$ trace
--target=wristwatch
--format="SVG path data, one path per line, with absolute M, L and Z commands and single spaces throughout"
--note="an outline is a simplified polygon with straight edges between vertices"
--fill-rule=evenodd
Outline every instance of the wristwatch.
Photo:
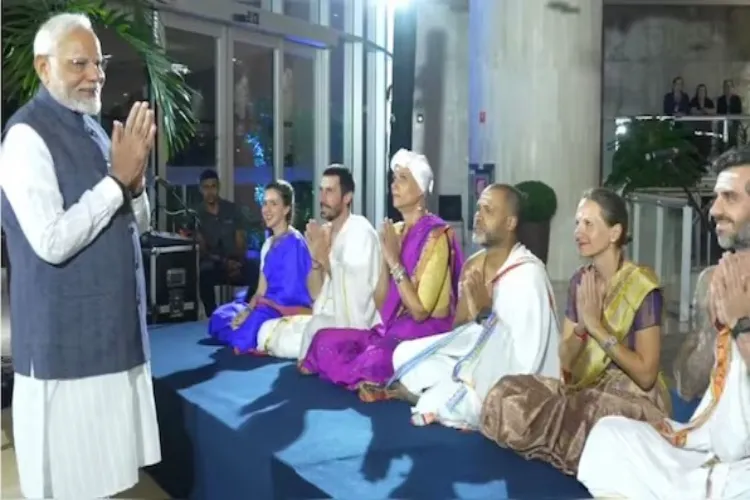
M 732 335 L 735 339 L 741 334 L 750 333 L 750 317 L 745 316 L 739 319 L 735 325 L 732 329 Z
M 477 324 L 481 325 L 491 316 L 492 312 L 492 308 L 490 307 L 485 307 L 479 312 L 475 320 Z

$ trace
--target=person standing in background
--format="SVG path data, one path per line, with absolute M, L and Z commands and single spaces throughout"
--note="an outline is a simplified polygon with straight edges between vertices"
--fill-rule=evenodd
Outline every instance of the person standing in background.
M 690 99 L 687 94 L 684 93 L 684 82 L 682 77 L 678 76 L 673 79 L 672 86 L 672 90 L 663 97 L 663 114 L 669 116 L 683 116 L 688 114 L 690 110 Z
M 717 100 L 717 114 L 722 115 L 741 115 L 743 112 L 743 104 L 741 99 L 735 92 L 733 80 L 728 79 L 723 81 L 723 94 Z M 728 135 L 726 139 L 726 146 L 731 147 L 737 146 L 738 141 L 738 133 L 741 126 L 741 122 L 737 120 L 733 120 L 728 123 L 726 131 Z
M 34 66 L 43 88 L 11 117 L 7 125 L 0 160 L 0 186 L 2 190 L 2 223 L 14 272 L 11 295 L 12 358 L 15 374 L 13 400 L 13 434 L 22 494 L 29 498 L 104 498 L 130 488 L 138 482 L 139 468 L 159 462 L 161 456 L 149 358 L 144 276 L 139 236 L 149 228 L 150 210 L 143 177 L 156 132 L 153 112 L 144 101 L 134 104 L 125 123 L 114 123 L 111 142 L 93 115 L 100 114 L 106 60 L 88 17 L 78 14 L 57 14 L 42 25 L 34 38 Z
M 741 98 L 735 93 L 735 90 L 733 80 L 728 79 L 723 81 L 723 93 L 717 100 L 717 113 L 720 115 L 735 115 L 742 114 L 743 110 L 743 106 Z

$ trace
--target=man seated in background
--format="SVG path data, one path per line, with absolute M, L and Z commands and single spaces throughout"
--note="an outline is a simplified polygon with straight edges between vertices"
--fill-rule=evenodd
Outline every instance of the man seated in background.
M 197 209 L 197 236 L 200 254 L 200 298 L 207 316 L 211 315 L 217 307 L 215 289 L 216 285 L 256 286 L 258 279 L 258 269 L 246 259 L 246 236 L 242 216 L 236 204 L 219 197 L 219 181 L 217 173 L 211 169 L 207 169 L 200 175 L 200 190 L 204 201 Z M 253 289 L 247 291 L 251 295 L 255 293 Z
M 439 423 L 447 426 L 477 430 L 483 402 L 488 392 L 501 377 L 511 374 L 540 374 L 546 376 L 558 376 L 560 368 L 557 352 L 559 334 L 551 288 L 544 264 L 517 240 L 516 234 L 522 197 L 514 187 L 502 184 L 492 184 L 484 190 L 478 201 L 474 221 L 474 241 L 484 248 L 466 262 L 462 275 L 460 298 L 453 332 L 405 342 L 396 347 L 393 358 L 395 373 L 388 387 L 365 386 L 360 391 L 360 398 L 367 402 L 393 397 L 409 401 L 414 405 L 412 421 L 415 425 Z

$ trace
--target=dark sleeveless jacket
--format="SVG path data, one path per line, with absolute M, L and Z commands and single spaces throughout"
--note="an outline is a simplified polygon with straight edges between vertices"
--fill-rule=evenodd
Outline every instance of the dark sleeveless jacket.
M 2 196 L 2 223 L 13 272 L 11 287 L 11 340 L 14 371 L 40 379 L 71 379 L 125 371 L 145 362 L 138 306 L 136 271 L 139 254 L 133 213 L 129 205 L 123 206 L 94 241 L 66 262 L 54 265 L 40 259 L 29 244 L 8 201 Z M 62 106 L 44 89 L 13 115 L 7 124 L 6 131 L 17 124 L 27 124 L 39 134 L 49 150 L 66 211 L 108 174 L 110 143 L 95 120 Z M 14 165 L 1 165 L 0 168 L 22 168 Z

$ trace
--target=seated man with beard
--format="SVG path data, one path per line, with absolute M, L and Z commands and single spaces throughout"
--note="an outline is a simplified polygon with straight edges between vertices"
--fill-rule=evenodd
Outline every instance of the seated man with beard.
M 717 237 L 722 248 L 735 250 L 734 254 L 725 254 L 718 265 L 707 269 L 699 277 L 695 293 L 693 326 L 695 330 L 681 349 L 675 364 L 675 377 L 680 396 L 691 399 L 703 391 L 703 397 L 691 420 L 685 424 L 666 418 L 657 422 L 642 422 L 622 416 L 607 416 L 599 420 L 588 435 L 579 464 L 577 478 L 595 498 L 674 499 L 750 499 L 750 286 L 750 190 L 750 146 L 737 150 L 731 150 L 718 158 L 715 165 L 718 175 L 715 187 L 716 197 L 709 214 L 716 220 Z
M 494 183 L 486 188 L 478 201 L 474 224 L 474 240 L 485 248 L 470 258 L 463 271 L 459 304 L 453 331 L 436 336 L 404 342 L 396 348 L 393 358 L 395 374 L 385 387 L 365 386 L 360 391 L 360 397 L 366 401 L 393 398 L 406 399 L 414 404 L 412 422 L 419 426 L 435 422 L 463 429 L 477 429 L 483 401 L 487 393 L 500 378 L 508 374 L 541 374 L 547 376 L 559 376 L 557 349 L 559 335 L 552 292 L 544 264 L 515 239 L 522 196 L 512 186 Z
M 307 279 L 307 288 L 314 300 L 312 315 L 295 315 L 266 321 L 259 330 L 256 351 L 280 358 L 301 359 L 307 350 L 308 342 L 304 339 L 311 339 L 319 329 L 335 327 L 370 328 L 380 321 L 373 298 L 379 275 L 381 258 L 378 234 L 366 218 L 351 213 L 351 204 L 355 186 L 351 173 L 344 166 L 332 165 L 324 171 L 320 186 L 320 199 L 321 215 L 327 222 L 324 226 L 312 221 L 308 223 L 305 236 L 313 261 L 312 270 Z

